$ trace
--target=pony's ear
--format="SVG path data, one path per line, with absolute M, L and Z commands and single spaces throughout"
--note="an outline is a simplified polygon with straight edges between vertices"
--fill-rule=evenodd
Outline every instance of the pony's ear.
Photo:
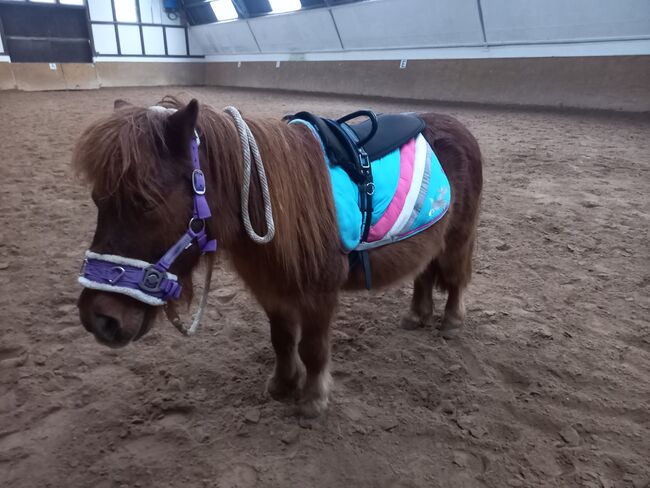
M 166 142 L 168 147 L 173 153 L 180 154 L 184 154 L 187 150 L 188 145 L 190 140 L 193 136 L 198 117 L 199 109 L 199 105 L 197 99 L 192 99 L 186 106 L 178 110 L 167 119 L 166 134 Z
M 178 110 L 169 117 L 168 122 L 168 127 L 171 133 L 179 134 L 185 136 L 191 136 L 195 130 L 199 111 L 199 105 L 197 99 L 192 99 L 186 106 Z
M 126 107 L 132 106 L 132 104 L 122 99 L 116 99 L 114 102 L 114 111 L 116 111 Z

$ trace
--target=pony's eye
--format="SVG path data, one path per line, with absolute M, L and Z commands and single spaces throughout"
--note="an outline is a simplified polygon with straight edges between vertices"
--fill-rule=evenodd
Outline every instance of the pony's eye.
M 151 213 L 157 210 L 158 206 L 156 203 L 146 198 L 136 197 L 134 202 L 137 210 L 144 213 Z
M 142 206 L 142 210 L 146 213 L 151 213 L 155 212 L 158 208 L 158 206 L 150 202 L 145 202 Z

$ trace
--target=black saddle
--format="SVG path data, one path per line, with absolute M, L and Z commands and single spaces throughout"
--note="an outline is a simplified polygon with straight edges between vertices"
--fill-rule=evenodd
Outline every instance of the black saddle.
M 284 117 L 284 121 L 302 120 L 308 122 L 316 129 L 325 149 L 326 154 L 331 164 L 342 167 L 358 187 L 360 196 L 360 207 L 363 217 L 362 243 L 367 241 L 373 210 L 372 196 L 374 192 L 371 163 L 405 144 L 424 130 L 425 122 L 414 113 L 396 114 L 377 114 L 368 110 L 359 110 L 336 120 L 319 117 L 309 112 L 302 112 Z M 371 287 L 370 265 L 366 251 L 351 254 L 351 262 L 360 260 L 364 270 L 367 289 Z M 366 121 L 356 124 L 347 123 L 361 117 L 367 117 Z
M 394 114 L 383 114 L 375 115 L 372 111 L 360 110 L 336 120 L 319 117 L 309 112 L 300 112 L 294 115 L 286 116 L 285 120 L 303 120 L 309 122 L 318 132 L 330 162 L 334 165 L 341 166 L 355 183 L 360 184 L 366 179 L 361 167 L 361 161 L 364 157 L 373 162 L 405 144 L 424 130 L 425 124 L 421 118 L 414 113 Z M 349 124 L 348 122 L 361 117 L 367 117 L 366 121 L 356 124 Z

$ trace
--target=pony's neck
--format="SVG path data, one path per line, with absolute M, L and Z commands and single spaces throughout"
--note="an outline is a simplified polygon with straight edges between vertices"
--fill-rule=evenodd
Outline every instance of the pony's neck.
M 213 215 L 209 228 L 210 233 L 218 240 L 220 248 L 228 252 L 236 269 L 254 281 L 260 282 L 262 273 L 272 282 L 277 282 L 277 277 L 282 274 L 286 285 L 299 289 L 326 278 L 336 281 L 341 276 L 331 273 L 331 263 L 340 262 L 342 254 L 336 234 L 338 229 L 329 176 L 320 145 L 308 128 L 299 124 L 291 125 L 279 120 L 246 119 L 259 148 L 267 177 L 276 232 L 272 241 L 265 245 L 255 244 L 246 233 L 242 221 L 242 186 L 244 163 L 240 139 L 233 119 L 227 114 L 207 110 L 199 117 L 199 128 L 203 134 L 202 157 L 206 167 L 206 177 L 209 184 L 208 197 Z M 250 199 L 248 205 L 251 224 L 257 235 L 265 235 L 267 231 L 262 193 L 257 173 L 254 169 L 251 173 Z
M 230 115 L 224 113 L 210 112 L 202 129 L 205 141 L 202 157 L 206 162 L 206 177 L 209 182 L 210 191 L 208 197 L 213 216 L 210 228 L 222 249 L 231 250 L 238 247 L 245 236 L 242 220 L 241 198 L 244 168 L 242 142 L 238 134 L 234 121 Z M 253 167 L 251 173 L 250 202 L 249 209 L 254 228 L 261 234 L 267 232 L 261 216 L 262 196 L 256 172 Z M 274 130 L 282 132 L 290 130 L 285 123 L 279 121 L 263 121 L 264 126 L 272 125 Z M 259 123 L 254 120 L 246 119 L 254 136 L 259 139 L 263 130 L 259 130 Z M 265 145 L 261 145 L 262 161 L 267 161 L 274 156 L 266 149 Z

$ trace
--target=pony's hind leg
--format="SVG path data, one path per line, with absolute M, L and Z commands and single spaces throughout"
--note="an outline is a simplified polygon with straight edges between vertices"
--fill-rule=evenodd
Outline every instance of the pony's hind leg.
M 302 315 L 302 336 L 298 348 L 300 357 L 306 369 L 306 378 L 299 400 L 298 413 L 305 417 L 314 418 L 321 414 L 327 408 L 331 378 L 329 370 L 330 356 L 330 326 L 337 300 L 336 293 L 315 296 L 309 305 L 303 308 Z
M 436 259 L 436 284 L 442 289 L 448 291 L 448 297 L 440 327 L 440 335 L 446 339 L 450 339 L 458 336 L 464 324 L 465 316 L 465 309 L 463 299 L 463 293 L 470 281 L 472 270 L 472 257 L 475 237 L 473 234 L 459 246 L 449 247 Z
M 432 261 L 423 272 L 418 275 L 414 282 L 414 290 L 409 311 L 405 317 L 401 320 L 401 325 L 404 329 L 411 330 L 430 325 L 431 323 L 434 305 L 432 297 L 435 273 L 434 268 L 434 262 Z
M 465 316 L 465 308 L 463 300 L 463 295 L 464 289 L 459 286 L 450 286 L 448 290 L 448 297 L 440 329 L 440 335 L 446 339 L 451 339 L 457 337 L 460 333 L 464 324 Z
M 279 311 L 267 312 L 270 321 L 271 335 L 271 340 L 276 356 L 274 371 L 267 384 L 267 390 L 272 398 L 279 401 L 293 400 L 297 395 L 303 374 L 297 351 L 297 343 L 299 331 L 298 311 L 288 310 Z

